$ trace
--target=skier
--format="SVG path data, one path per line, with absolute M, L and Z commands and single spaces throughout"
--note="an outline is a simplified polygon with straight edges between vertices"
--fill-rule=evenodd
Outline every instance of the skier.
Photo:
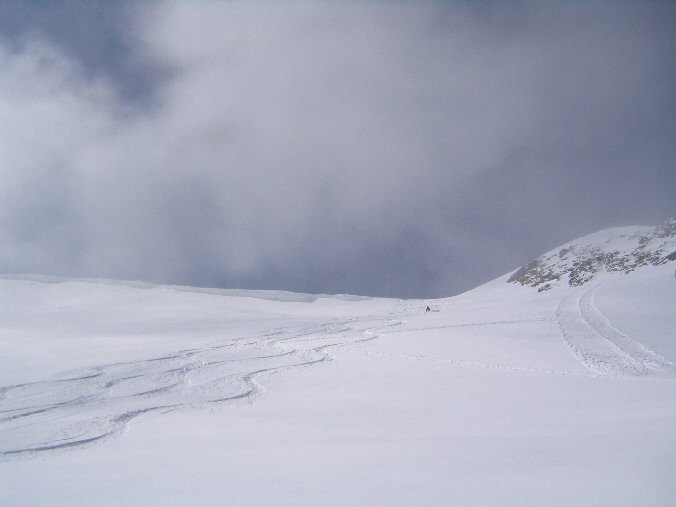
M 426 310 L 426 313 L 431 311 L 430 307 L 428 306 L 427 305 L 425 312 Z

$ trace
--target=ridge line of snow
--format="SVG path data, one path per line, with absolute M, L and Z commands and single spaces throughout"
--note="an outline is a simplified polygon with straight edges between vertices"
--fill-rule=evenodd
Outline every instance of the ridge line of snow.
M 0 273 L 0 279 L 13 280 L 21 280 L 40 283 L 82 283 L 126 287 L 141 289 L 154 289 L 159 288 L 179 292 L 199 293 L 230 297 L 239 297 L 286 302 L 304 302 L 311 303 L 319 299 L 337 299 L 347 301 L 363 301 L 377 299 L 371 296 L 365 296 L 349 294 L 314 294 L 271 289 L 231 289 L 154 283 L 138 280 L 124 280 L 101 278 L 74 278 L 28 273 L 24 274 L 16 273 Z

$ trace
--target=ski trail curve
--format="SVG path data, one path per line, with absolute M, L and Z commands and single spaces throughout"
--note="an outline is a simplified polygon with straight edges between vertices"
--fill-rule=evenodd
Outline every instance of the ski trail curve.
M 90 445 L 124 433 L 132 420 L 151 413 L 159 415 L 176 410 L 212 406 L 254 398 L 263 389 L 258 378 L 324 363 L 335 359 L 326 349 L 367 338 L 372 339 L 374 330 L 393 326 L 392 319 L 371 316 L 366 318 L 321 322 L 305 328 L 286 328 L 256 336 L 237 338 L 226 344 L 220 343 L 175 352 L 158 357 L 98 365 L 55 377 L 23 384 L 0 386 L 0 457 L 5 459 Z
M 564 341 L 578 359 L 591 371 L 603 375 L 622 377 L 676 378 L 676 364 L 653 351 L 644 345 L 634 340 L 615 328 L 595 304 L 595 292 L 601 286 L 594 286 L 582 293 L 576 292 L 561 299 L 556 312 L 556 319 Z

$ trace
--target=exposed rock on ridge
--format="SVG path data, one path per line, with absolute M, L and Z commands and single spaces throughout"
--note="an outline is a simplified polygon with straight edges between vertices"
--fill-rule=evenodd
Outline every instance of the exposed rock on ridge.
M 654 228 L 646 227 L 628 227 L 607 229 L 584 237 L 566 244 L 539 257 L 514 272 L 507 281 L 511 283 L 519 283 L 525 286 L 536 287 L 540 292 L 565 283 L 571 286 L 580 286 L 591 280 L 598 271 L 629 273 L 641 267 L 661 265 L 676 260 L 676 218 L 672 218 Z

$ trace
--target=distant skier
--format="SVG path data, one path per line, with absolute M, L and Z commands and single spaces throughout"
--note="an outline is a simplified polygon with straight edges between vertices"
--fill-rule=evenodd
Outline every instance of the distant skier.
M 428 306 L 427 305 L 425 312 L 426 310 L 426 313 L 431 311 L 430 307 Z

